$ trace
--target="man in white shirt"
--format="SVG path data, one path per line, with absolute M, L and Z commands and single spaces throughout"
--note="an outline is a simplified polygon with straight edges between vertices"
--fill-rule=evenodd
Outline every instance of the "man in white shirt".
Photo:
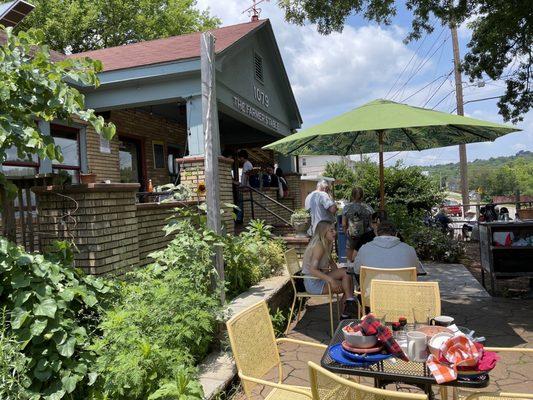
M 249 184 L 249 175 L 252 170 L 253 170 L 253 167 L 252 163 L 248 160 L 248 154 L 246 150 L 239 150 L 238 155 L 239 161 L 243 164 L 242 169 L 240 182 L 241 186 L 248 186 Z
M 311 218 L 311 226 L 308 231 L 308 234 L 312 236 L 316 227 L 319 222 L 324 220 L 336 223 L 336 215 L 337 209 L 336 204 L 329 194 L 330 190 L 328 182 L 325 180 L 320 180 L 317 184 L 316 190 L 310 193 L 305 200 L 305 209 L 309 210 Z

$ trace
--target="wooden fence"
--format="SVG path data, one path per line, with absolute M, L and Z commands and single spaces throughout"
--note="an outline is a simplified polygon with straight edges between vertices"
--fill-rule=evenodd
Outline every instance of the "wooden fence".
M 2 235 L 26 249 L 26 251 L 33 252 L 40 250 L 40 236 L 39 221 L 37 217 L 37 207 L 35 195 L 31 192 L 31 188 L 35 186 L 42 186 L 52 183 L 52 175 L 36 175 L 38 176 L 16 177 L 6 178 L 17 188 L 15 193 L 9 192 L 6 187 L 0 186 L 1 218 Z

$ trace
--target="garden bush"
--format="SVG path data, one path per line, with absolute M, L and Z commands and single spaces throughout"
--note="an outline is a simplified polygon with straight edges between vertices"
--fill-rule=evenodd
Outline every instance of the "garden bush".
M 283 266 L 283 256 L 284 250 L 283 243 L 279 240 L 274 239 L 271 232 L 272 227 L 260 220 L 252 220 L 243 232 L 239 236 L 227 235 L 225 239 L 224 255 L 226 286 L 228 297 L 232 298 L 245 291 L 250 287 L 256 284 L 262 279 L 279 273 Z
M 114 399 L 180 398 L 177 393 L 188 399 L 201 398 L 201 390 L 195 382 L 193 367 L 208 354 L 216 332 L 216 322 L 221 309 L 218 298 L 218 291 L 212 289 L 211 283 L 214 272 L 212 258 L 214 254 L 213 247 L 220 239 L 210 231 L 195 228 L 190 218 L 179 218 L 173 221 L 171 231 L 176 234 L 165 250 L 153 253 L 154 263 L 143 269 L 132 272 L 121 286 L 116 303 L 104 315 L 100 327 L 104 335 L 96 342 L 95 349 L 100 355 L 97 366 L 102 378 L 98 383 L 98 394 L 93 398 Z
M 407 167 L 398 162 L 393 166 L 384 168 L 384 180 L 385 194 L 387 206 L 391 204 L 405 205 L 410 213 L 417 210 L 429 210 L 434 206 L 441 203 L 444 197 L 444 192 L 428 177 L 422 174 L 421 168 L 412 166 Z M 377 210 L 379 203 L 379 173 L 377 164 L 366 160 L 352 168 L 344 162 L 328 163 L 325 170 L 324 175 L 343 181 L 335 186 L 335 198 L 340 199 L 345 199 L 349 200 L 352 189 L 356 186 L 361 186 L 365 192 L 364 200 Z
M 2 364 L 0 381 L 8 383 L 0 390 L 9 390 L 19 384 L 32 399 L 86 398 L 86 388 L 93 384 L 97 376 L 93 368 L 97 355 L 91 348 L 94 332 L 97 327 L 101 301 L 111 289 L 100 279 L 90 276 L 85 276 L 82 272 L 71 267 L 72 256 L 67 245 L 63 243 L 57 245 L 58 252 L 52 253 L 47 258 L 40 254 L 31 255 L 4 238 L 0 238 L 0 302 L 8 316 L 3 324 L 2 339 L 4 343 L 1 359 Z M 24 398 L 24 392 L 19 392 L 20 398 Z M 6 359 L 13 362 L 6 365 Z
M 458 262 L 464 251 L 461 243 L 445 234 L 438 228 L 425 226 L 423 222 L 423 212 L 419 211 L 409 214 L 407 207 L 403 205 L 394 204 L 387 207 L 388 218 L 396 225 L 403 240 L 415 248 L 419 258 L 423 260 L 429 260 L 439 262 L 448 262 L 453 263 Z

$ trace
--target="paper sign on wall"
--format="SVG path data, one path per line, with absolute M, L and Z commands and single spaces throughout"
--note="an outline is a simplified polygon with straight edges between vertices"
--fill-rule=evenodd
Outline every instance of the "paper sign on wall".
M 101 136 L 100 137 L 100 152 L 109 154 L 111 153 L 111 149 L 110 142 L 111 141 L 107 140 Z

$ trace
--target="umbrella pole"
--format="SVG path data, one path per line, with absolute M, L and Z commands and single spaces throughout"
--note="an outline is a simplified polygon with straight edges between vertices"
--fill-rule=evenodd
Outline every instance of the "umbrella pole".
M 383 214 L 385 210 L 385 205 L 384 182 L 384 171 L 383 148 L 383 132 L 381 129 L 379 132 L 378 130 L 379 140 L 379 169 L 380 191 L 380 210 Z

